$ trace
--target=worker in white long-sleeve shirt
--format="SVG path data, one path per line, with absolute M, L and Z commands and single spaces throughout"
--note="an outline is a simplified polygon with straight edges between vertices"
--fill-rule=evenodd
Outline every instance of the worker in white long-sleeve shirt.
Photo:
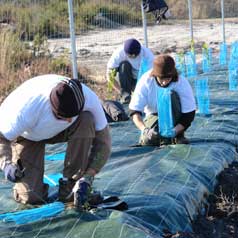
M 63 142 L 67 142 L 67 147 L 63 171 L 63 177 L 59 182 L 59 200 L 67 202 L 76 199 L 80 201 L 73 201 L 77 204 L 83 204 L 87 199 L 94 177 L 102 168 L 110 155 L 111 147 L 111 140 L 107 121 L 100 101 L 96 94 L 89 88 L 77 80 L 57 75 L 42 75 L 26 81 L 12 92 L 3 102 L 0 107 L 0 167 L 3 171 L 7 180 L 15 183 L 14 190 L 14 197 L 17 202 L 33 204 L 42 203 L 46 202 L 48 191 L 48 185 L 43 182 L 45 145 Z M 73 191 L 77 181 L 77 189 L 80 190 L 79 196 L 74 196 Z
M 185 138 L 184 133 L 190 126 L 193 120 L 194 120 L 196 107 L 195 100 L 191 86 L 187 79 L 178 75 L 175 65 L 174 59 L 171 56 L 162 54 L 156 57 L 153 64 L 153 68 L 142 76 L 136 87 L 131 101 L 129 105 L 130 115 L 137 128 L 141 131 L 140 144 L 143 145 L 156 145 L 172 143 L 174 138 L 177 144 L 185 144 L 189 143 L 189 139 Z M 163 138 L 163 136 L 159 135 L 158 117 L 162 115 L 158 115 L 157 98 L 157 88 L 168 88 L 172 90 L 171 98 L 174 126 L 173 131 L 174 133 L 173 138 Z M 145 118 L 143 121 L 142 114 L 145 113 Z
M 124 44 L 115 50 L 109 60 L 107 66 L 107 80 L 112 82 L 113 88 L 120 94 L 121 98 L 121 103 L 130 103 L 131 94 L 134 90 L 136 85 L 138 74 L 142 61 L 142 59 L 146 59 L 148 65 L 147 67 L 149 68 L 153 66 L 153 62 L 154 56 L 150 49 L 143 46 L 136 39 L 132 38 L 125 41 Z

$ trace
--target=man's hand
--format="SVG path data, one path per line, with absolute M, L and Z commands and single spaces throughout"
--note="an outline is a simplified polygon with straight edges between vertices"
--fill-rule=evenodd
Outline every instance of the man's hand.
M 3 170 L 5 175 L 5 178 L 10 181 L 15 183 L 16 182 L 20 181 L 24 176 L 24 170 L 21 166 L 11 163 L 8 164 L 7 163 Z
M 88 175 L 86 175 L 78 180 L 75 185 L 73 189 L 74 197 L 74 205 L 78 208 L 80 208 L 85 205 L 85 204 L 88 200 L 91 190 L 92 183 L 93 181 L 93 177 Z
M 155 128 L 146 128 L 148 127 L 144 128 L 143 133 L 143 137 L 147 139 L 147 140 L 151 140 L 155 138 L 157 138 L 158 134 L 154 129 Z

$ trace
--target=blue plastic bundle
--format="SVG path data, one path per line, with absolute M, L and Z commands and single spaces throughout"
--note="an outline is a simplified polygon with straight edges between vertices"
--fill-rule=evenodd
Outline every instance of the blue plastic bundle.
M 209 91 L 208 82 L 208 78 L 203 78 L 205 79 L 200 79 L 195 81 L 196 96 L 197 100 L 198 108 L 198 113 L 204 115 L 210 115 L 210 102 Z
M 43 219 L 46 218 L 55 217 L 53 216 L 57 215 L 62 212 L 65 208 L 64 204 L 60 202 L 54 202 L 49 204 L 44 205 L 40 206 L 42 207 L 25 210 L 14 212 L 7 213 L 3 214 L 0 215 L 0 220 L 2 220 L 4 222 L 14 222 L 17 224 L 25 224 L 35 222 Z
M 175 60 L 176 66 L 177 71 L 178 69 L 179 74 L 183 76 L 184 78 L 185 76 L 185 71 L 184 58 L 184 54 L 180 55 L 182 54 L 176 54 Z
M 159 134 L 164 137 L 171 138 L 175 137 L 174 125 L 173 120 L 172 110 L 171 95 L 171 90 L 168 88 L 159 88 L 158 86 L 157 93 L 157 102 L 158 116 Z
M 151 67 L 147 59 L 146 58 L 142 58 L 138 74 L 137 78 L 137 82 L 138 82 L 144 73 L 148 71 Z
M 227 46 L 225 42 L 224 42 L 220 44 L 220 50 L 219 59 L 220 65 L 226 65 L 227 63 Z
M 188 78 L 193 77 L 197 75 L 197 68 L 196 64 L 195 53 L 191 51 L 185 54 L 185 60 L 186 70 L 186 74 Z

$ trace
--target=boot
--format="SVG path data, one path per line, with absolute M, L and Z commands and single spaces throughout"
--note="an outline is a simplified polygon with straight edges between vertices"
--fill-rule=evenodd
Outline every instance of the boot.
M 177 135 L 176 140 L 176 144 L 190 144 L 189 140 L 184 136 L 184 133 L 180 133 L 182 134 Z
M 170 144 L 175 144 L 175 142 L 174 138 L 167 138 L 161 137 L 160 144 L 161 146 L 172 145 Z
M 72 190 L 76 182 L 75 180 L 71 179 L 66 179 L 66 180 L 62 178 L 60 178 L 59 181 L 59 200 L 63 202 L 73 202 L 74 200 L 74 193 L 73 195 Z
M 122 104 L 129 104 L 131 99 L 131 95 L 129 93 L 125 92 L 124 91 L 121 95 L 120 102 Z

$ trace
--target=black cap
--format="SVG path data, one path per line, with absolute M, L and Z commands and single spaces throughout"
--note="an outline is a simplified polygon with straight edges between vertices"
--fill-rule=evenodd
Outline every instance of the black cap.
M 129 39 L 125 41 L 124 46 L 124 50 L 126 54 L 134 55 L 138 55 L 140 53 L 141 47 L 140 43 L 135 39 L 131 38 L 133 39 Z
M 79 81 L 75 79 L 67 80 L 66 78 L 65 80 L 57 84 L 52 90 L 50 96 L 50 100 L 52 107 L 53 112 L 57 115 L 66 118 L 70 118 L 75 116 L 79 114 L 81 111 L 84 105 L 85 99 L 82 91 L 82 87 Z

